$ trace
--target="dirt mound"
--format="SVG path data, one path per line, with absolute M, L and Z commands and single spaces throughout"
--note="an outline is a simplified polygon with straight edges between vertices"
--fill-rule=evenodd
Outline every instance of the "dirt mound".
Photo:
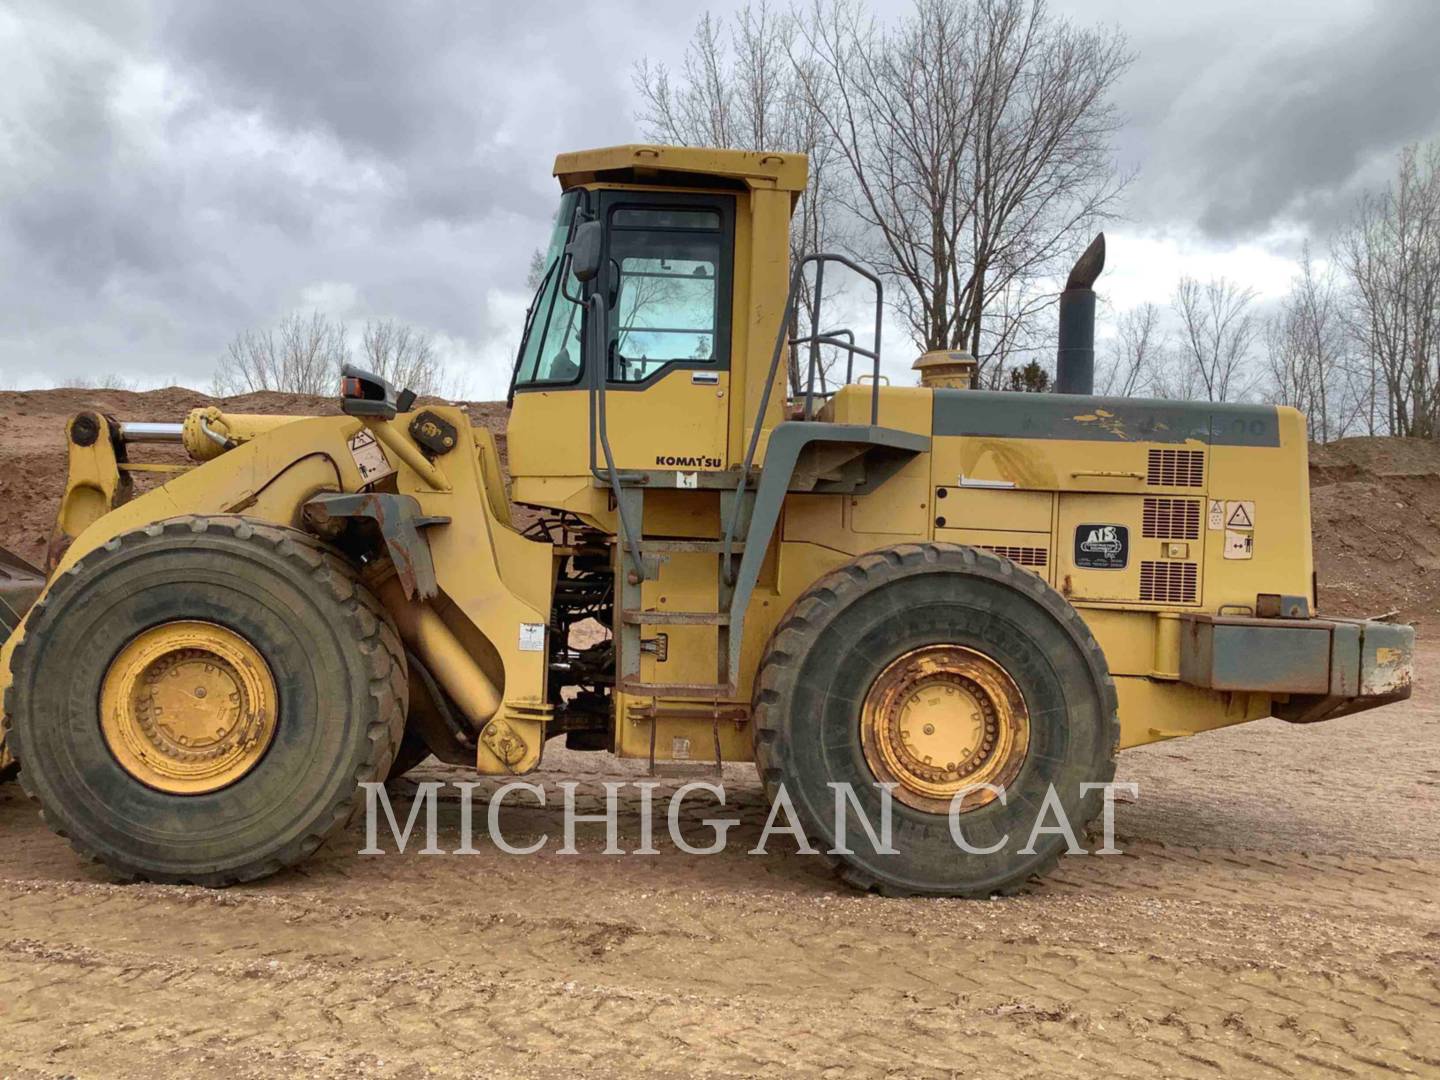
M 1408 621 L 1423 622 L 1440 608 L 1440 444 L 1428 440 L 1387 438 L 1354 438 L 1311 448 L 1312 520 L 1322 613 L 1371 616 L 1395 609 Z
M 1440 608 L 1440 443 L 1413 439 L 1355 438 L 1311 449 L 1312 508 L 1321 610 L 1332 614 L 1371 615 L 1397 609 L 1406 620 L 1422 621 Z M 0 392 L 0 543 L 33 562 L 41 562 L 67 473 L 63 424 L 75 412 L 86 408 L 135 421 L 179 421 L 190 408 L 214 404 L 230 411 L 266 414 L 323 415 L 339 411 L 335 398 L 263 392 L 218 399 L 186 388 L 174 387 L 147 392 L 83 389 Z M 493 431 L 504 459 L 507 410 L 503 402 L 462 403 L 473 423 Z M 161 446 L 144 450 L 145 460 L 180 460 L 177 452 Z
M 0 393 L 0 544 L 36 565 L 42 562 L 66 479 L 65 422 L 78 411 L 93 410 L 125 420 L 148 422 L 178 422 L 193 408 L 216 405 L 230 412 L 272 415 L 322 415 L 339 413 L 336 398 L 263 391 L 219 399 L 181 386 L 143 392 L 71 388 Z M 496 432 L 503 456 L 506 405 L 498 402 L 462 403 L 474 423 Z M 139 460 L 165 462 L 185 460 L 178 448 L 155 446 L 141 450 Z
M 69 417 L 82 410 L 92 410 L 128 420 L 151 422 L 178 422 L 193 408 L 214 404 L 235 412 L 318 414 L 338 412 L 334 399 L 264 392 L 219 399 L 180 386 L 145 392 L 74 388 L 0 393 L 0 543 L 33 563 L 41 564 L 65 483 L 67 469 L 65 424 Z M 145 450 L 143 461 L 183 461 L 177 448 L 158 447 Z

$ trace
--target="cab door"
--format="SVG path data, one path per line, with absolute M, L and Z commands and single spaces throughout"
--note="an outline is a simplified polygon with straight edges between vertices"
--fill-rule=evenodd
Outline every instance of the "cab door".
M 608 190 L 600 193 L 599 208 L 606 227 L 604 287 L 607 291 L 608 321 L 605 358 L 607 429 L 617 468 L 639 470 L 714 471 L 727 466 L 735 205 L 733 195 Z

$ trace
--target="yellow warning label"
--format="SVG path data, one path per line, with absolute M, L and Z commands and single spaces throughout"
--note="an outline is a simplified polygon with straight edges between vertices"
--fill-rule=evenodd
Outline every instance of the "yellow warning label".
M 1251 501 L 1231 501 L 1226 504 L 1225 525 L 1227 529 L 1253 529 L 1255 525 L 1255 503 Z

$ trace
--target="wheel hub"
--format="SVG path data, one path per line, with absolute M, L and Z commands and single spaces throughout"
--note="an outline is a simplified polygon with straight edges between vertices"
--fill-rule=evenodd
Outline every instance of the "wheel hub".
M 894 797 L 910 806 L 935 813 L 948 812 L 952 798 L 967 787 L 986 783 L 1001 787 L 1015 778 L 1028 750 L 1029 716 L 1018 688 L 999 663 L 976 651 L 959 645 L 933 645 L 910 651 L 889 664 L 872 683 L 861 710 L 862 745 L 866 760 L 878 780 L 895 784 Z M 964 812 L 992 802 L 996 794 L 984 789 L 967 793 L 960 807 Z
M 112 661 L 102 685 L 100 717 L 106 744 L 124 769 L 147 786 L 175 794 L 200 794 L 228 786 L 249 772 L 265 753 L 276 731 L 278 697 L 274 680 L 262 656 L 247 640 L 229 629 L 202 621 L 176 621 L 153 627 L 133 639 Z

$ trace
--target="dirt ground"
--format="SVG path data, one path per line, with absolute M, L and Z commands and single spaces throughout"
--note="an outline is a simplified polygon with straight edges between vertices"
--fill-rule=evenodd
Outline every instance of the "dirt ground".
M 13 783 L 0 796 L 0 1074 L 19 1077 L 498 1076 L 502 1077 L 741 1076 L 1440 1076 L 1440 685 L 1432 679 L 1440 649 L 1424 652 L 1417 698 L 1384 711 L 1302 728 L 1269 721 L 1124 753 L 1119 778 L 1139 783 L 1139 799 L 1116 807 L 1120 855 L 1072 857 L 1028 896 L 986 902 L 891 900 L 841 890 L 821 864 L 778 839 L 767 856 L 749 855 L 764 821 L 760 789 L 749 767 L 726 766 L 727 801 L 742 820 L 723 855 L 686 856 L 661 835 L 657 855 L 605 856 L 602 824 L 580 825 L 577 855 L 561 855 L 560 781 L 577 780 L 581 809 L 599 810 L 604 779 L 636 780 L 637 770 L 603 755 L 554 752 L 541 775 L 552 809 L 507 802 L 501 822 L 512 845 L 550 836 L 542 854 L 505 856 L 480 835 L 473 855 L 394 854 L 362 856 L 363 830 L 340 835 L 300 870 L 231 891 L 112 884 L 43 826 Z M 459 792 L 447 787 L 440 814 L 441 846 L 458 847 Z M 622 790 L 621 847 L 638 846 L 637 789 Z M 707 842 L 705 800 L 686 806 L 687 837 Z M 430 763 L 415 779 L 467 779 Z M 489 782 L 475 792 L 474 820 L 483 823 Z M 400 814 L 409 806 L 403 781 L 394 794 Z
M 1139 798 L 1116 809 L 1120 855 L 1072 857 L 1026 896 L 985 902 L 892 900 L 850 893 L 782 838 L 767 855 L 750 855 L 766 810 L 751 767 L 726 766 L 727 804 L 741 819 L 723 855 L 686 856 L 659 833 L 657 855 L 604 856 L 604 826 L 581 825 L 577 855 L 561 855 L 560 782 L 576 780 L 583 808 L 601 808 L 604 780 L 639 780 L 635 764 L 551 748 L 541 774 L 550 807 L 508 801 L 501 821 L 512 845 L 550 837 L 539 855 L 507 856 L 478 836 L 475 855 L 361 855 L 363 829 L 339 835 L 303 868 L 231 891 L 116 884 L 44 827 L 16 784 L 0 788 L 0 1077 L 569 1076 L 1378 1076 L 1440 1076 L 1440 646 L 1422 646 L 1416 698 L 1381 711 L 1303 728 L 1271 720 L 1122 754 L 1119 779 L 1138 782 Z M 1440 457 L 1433 446 L 1355 439 L 1317 452 L 1313 477 L 1322 606 L 1373 611 L 1394 607 L 1420 620 L 1436 610 L 1435 558 L 1440 549 Z M 175 419 L 201 396 L 175 389 L 140 395 L 95 390 L 0 394 L 0 541 L 33 558 L 42 551 L 64 474 L 58 419 L 86 404 L 135 419 Z M 451 786 L 441 801 L 441 844 L 458 847 L 460 794 Z M 687 836 L 703 844 L 714 810 L 702 796 L 686 806 Z M 622 790 L 621 846 L 637 846 L 638 789 Z M 412 780 L 473 780 L 430 762 Z M 477 423 L 503 424 L 503 409 L 474 406 Z M 268 397 L 250 403 L 256 412 L 306 405 Z M 477 830 L 495 781 L 475 789 Z M 401 814 L 413 788 L 403 781 L 393 791 Z M 657 818 L 669 793 L 679 781 L 660 781 Z

